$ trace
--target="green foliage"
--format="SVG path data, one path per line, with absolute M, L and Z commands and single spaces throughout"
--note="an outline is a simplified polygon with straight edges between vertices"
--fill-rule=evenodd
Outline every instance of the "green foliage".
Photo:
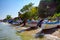
M 60 17 L 60 13 L 55 13 L 53 17 L 51 18 L 55 18 Z
M 52 16 L 49 16 L 48 19 L 55 20 L 57 20 L 55 19 L 60 17 L 60 13 L 56 13 Z
M 14 21 L 15 22 L 19 19 L 17 18 L 15 18 Z
M 27 13 L 26 11 L 23 15 L 23 19 L 27 18 L 28 20 L 29 16 L 28 11 Z
M 9 20 L 10 19 L 12 18 L 11 15 L 7 15 L 5 19 Z
M 56 0 L 57 4 L 57 5 L 56 9 L 59 14 L 60 10 L 60 0 Z
M 26 18 L 29 19 L 35 18 L 33 19 L 37 19 L 38 18 L 37 11 L 38 13 L 38 8 L 33 6 L 33 4 L 31 3 L 29 4 L 24 6 L 21 10 L 22 13 L 24 13 L 19 16 L 24 19 Z
M 32 3 L 28 3 L 30 4 L 24 6 L 20 11 L 23 12 L 27 10 L 29 10 L 30 6 L 31 8 L 33 4 Z
M 46 18 L 50 16 L 53 16 L 56 12 L 59 13 L 60 13 L 60 0 L 41 0 L 39 6 L 38 12 L 40 17 L 42 18 Z M 48 5 L 48 9 L 47 7 Z
M 38 8 L 36 7 L 32 7 L 30 11 L 30 17 L 34 18 L 35 20 L 37 18 L 38 14 L 37 15 L 38 11 Z
M 47 2 L 51 2 L 51 0 L 46 0 Z

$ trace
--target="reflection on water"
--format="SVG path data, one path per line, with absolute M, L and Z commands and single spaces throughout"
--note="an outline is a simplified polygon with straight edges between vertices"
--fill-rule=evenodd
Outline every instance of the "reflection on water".
M 1 23 L 0 21 L 0 40 L 21 40 L 20 37 L 16 35 L 16 31 L 9 26 L 12 26 L 6 23 Z

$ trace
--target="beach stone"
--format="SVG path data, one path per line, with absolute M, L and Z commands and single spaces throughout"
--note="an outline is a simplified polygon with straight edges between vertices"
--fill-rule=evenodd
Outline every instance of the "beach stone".
M 57 30 L 57 31 L 52 34 L 52 35 L 56 36 L 60 38 L 60 29 Z
M 60 29 L 56 30 L 54 33 L 50 34 L 45 34 L 45 38 L 47 39 L 44 40 L 60 40 Z
M 43 37 L 47 38 L 44 40 L 60 40 L 60 38 L 59 38 L 56 36 L 54 36 L 50 34 L 47 34 Z

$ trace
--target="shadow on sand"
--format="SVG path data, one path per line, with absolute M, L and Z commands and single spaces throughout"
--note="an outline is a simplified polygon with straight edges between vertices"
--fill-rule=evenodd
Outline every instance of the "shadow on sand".
M 57 27 L 49 29 L 44 29 L 40 32 L 36 33 L 36 36 L 34 37 L 39 38 L 37 37 L 41 38 L 39 37 L 44 37 L 44 34 L 52 34 L 59 29 L 60 29 L 60 26 L 57 26 Z
M 57 27 L 49 29 L 44 29 L 40 32 L 36 33 L 35 37 L 37 38 L 40 37 L 38 38 L 43 38 L 45 36 L 42 34 L 51 34 L 58 30 L 59 28 L 60 30 L 60 26 L 57 26 Z M 33 27 L 29 27 L 29 28 L 18 31 L 17 32 L 21 33 L 21 32 L 34 30 L 38 29 L 38 27 L 34 26 Z

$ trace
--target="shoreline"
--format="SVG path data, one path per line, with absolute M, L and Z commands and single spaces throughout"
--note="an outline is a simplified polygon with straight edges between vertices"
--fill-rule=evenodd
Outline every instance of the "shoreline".
M 35 40 L 39 39 L 37 40 L 43 40 L 47 38 L 48 40 L 47 36 L 48 38 L 49 35 L 46 36 L 46 38 L 35 38 L 34 35 L 39 32 L 39 29 L 37 29 L 35 30 L 25 31 L 21 33 L 17 33 L 18 36 L 21 36 L 22 40 L 29 40 L 27 39 L 32 40 L 30 39 Z M 15 27 L 12 27 L 16 30 L 20 30 L 27 29 L 27 27 L 17 27 L 16 25 L 12 25 L 12 24 L 10 25 Z M 55 36 L 56 35 L 57 37 L 56 33 L 58 32 L 56 32 L 52 34 L 51 35 Z M 50 36 L 50 38 L 51 38 L 51 37 Z

